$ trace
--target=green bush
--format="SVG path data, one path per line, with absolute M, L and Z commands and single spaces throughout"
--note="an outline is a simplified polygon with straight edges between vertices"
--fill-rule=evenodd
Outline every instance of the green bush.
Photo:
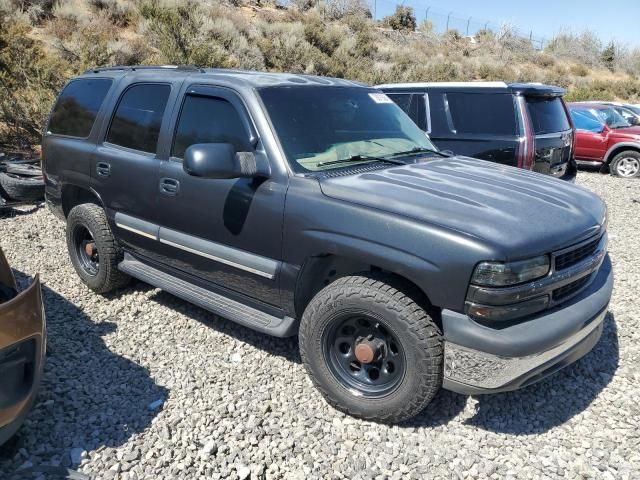
M 397 5 L 395 12 L 391 15 L 384 18 L 382 22 L 395 30 L 404 31 L 415 31 L 417 26 L 417 21 L 412 7 Z

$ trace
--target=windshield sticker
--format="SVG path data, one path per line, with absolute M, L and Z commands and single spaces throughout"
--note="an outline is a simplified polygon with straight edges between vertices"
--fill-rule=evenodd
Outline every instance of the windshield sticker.
M 393 102 L 386 94 L 382 93 L 369 93 L 369 95 L 374 101 L 375 102 L 379 104 L 384 104 L 393 103 Z

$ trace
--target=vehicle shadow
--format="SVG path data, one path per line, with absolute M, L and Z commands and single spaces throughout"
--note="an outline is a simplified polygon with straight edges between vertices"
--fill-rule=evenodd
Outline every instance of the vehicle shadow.
M 301 363 L 298 346 L 298 336 L 287 338 L 279 338 L 258 332 L 226 319 L 168 293 L 160 290 L 152 296 L 152 300 L 177 312 L 217 330 L 221 333 L 231 336 L 254 347 L 267 352 L 272 355 L 279 356 L 296 363 Z M 136 282 L 135 289 L 144 288 L 142 282 Z
M 149 405 L 159 400 L 164 401 L 167 396 L 167 389 L 156 384 L 146 369 L 110 350 L 102 338 L 118 328 L 113 321 L 94 322 L 81 309 L 47 286 L 42 287 L 47 323 L 47 357 L 41 386 L 34 406 L 22 427 L 11 441 L 0 448 L 0 478 L 31 478 L 16 470 L 27 460 L 35 465 L 56 465 L 71 466 L 70 452 L 74 447 L 89 451 L 104 447 L 119 447 L 134 435 L 150 426 L 159 409 L 150 409 Z M 21 289 L 33 280 L 24 274 L 13 270 Z

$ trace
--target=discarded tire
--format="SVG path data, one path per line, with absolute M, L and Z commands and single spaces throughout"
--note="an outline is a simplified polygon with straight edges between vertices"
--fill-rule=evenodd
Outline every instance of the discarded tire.
M 19 174 L 6 172 L 0 172 L 0 193 L 9 200 L 20 201 L 31 201 L 35 202 L 43 199 L 45 188 L 44 183 L 41 177 L 31 176 L 24 176 Z

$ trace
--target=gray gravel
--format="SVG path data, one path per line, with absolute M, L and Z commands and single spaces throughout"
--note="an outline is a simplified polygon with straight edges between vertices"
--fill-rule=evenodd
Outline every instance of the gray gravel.
M 610 208 L 610 250 L 617 278 L 603 339 L 586 358 L 541 383 L 515 393 L 470 398 L 442 391 L 424 413 L 407 425 L 389 427 L 344 416 L 329 407 L 311 385 L 300 362 L 296 341 L 269 338 L 231 323 L 139 282 L 115 296 L 102 297 L 91 293 L 80 282 L 69 263 L 64 242 L 64 226 L 44 209 L 29 214 L 0 217 L 0 243 L 23 282 L 40 271 L 49 326 L 49 353 L 44 382 L 37 404 L 17 439 L 0 451 L 0 478 L 23 478 L 17 468 L 33 465 L 68 465 L 96 478 L 110 479 L 289 478 L 640 478 L 640 470 L 640 268 L 640 182 L 581 172 L 577 181 L 605 198 Z

